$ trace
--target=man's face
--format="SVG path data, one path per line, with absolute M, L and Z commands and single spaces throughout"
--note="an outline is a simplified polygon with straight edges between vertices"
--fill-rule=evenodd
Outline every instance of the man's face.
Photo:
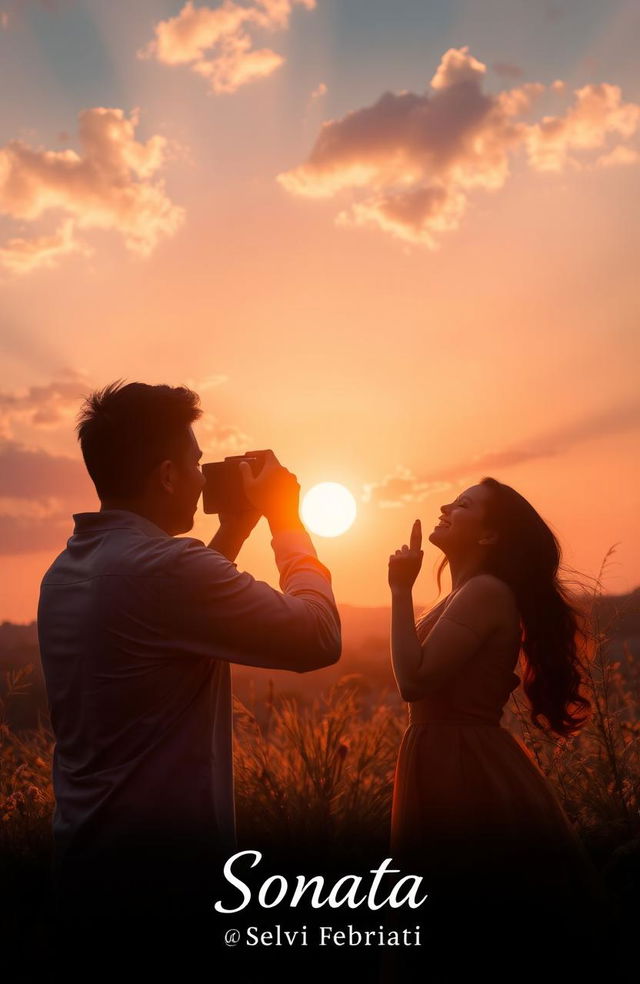
M 188 428 L 188 445 L 184 455 L 177 469 L 177 478 L 175 494 L 176 516 L 176 524 L 182 527 L 178 532 L 188 532 L 193 526 L 193 519 L 205 482 L 199 463 L 202 456 L 202 452 L 191 427 Z

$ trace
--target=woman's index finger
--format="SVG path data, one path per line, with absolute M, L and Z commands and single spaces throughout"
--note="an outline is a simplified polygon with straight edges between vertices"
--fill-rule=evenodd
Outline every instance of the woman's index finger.
M 410 548 L 418 552 L 421 548 L 422 535 L 421 530 L 421 524 L 418 518 L 413 525 L 410 540 Z

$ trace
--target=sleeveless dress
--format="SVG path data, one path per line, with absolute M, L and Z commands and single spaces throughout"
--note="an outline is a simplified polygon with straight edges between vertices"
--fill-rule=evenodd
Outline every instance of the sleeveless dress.
M 593 917 L 594 923 L 609 910 L 599 877 L 550 783 L 517 738 L 500 724 L 505 703 L 520 681 L 515 672 L 520 646 L 519 632 L 506 628 L 485 641 L 454 679 L 436 691 L 409 704 L 409 724 L 403 736 L 396 764 L 391 817 L 391 853 L 404 872 L 422 874 L 431 907 L 424 919 L 440 919 L 441 929 L 454 912 L 458 932 L 460 913 L 466 913 L 464 937 L 475 924 L 483 946 L 497 924 L 515 936 L 528 933 L 527 924 L 544 922 L 546 939 L 552 926 L 558 930 L 556 944 L 565 939 L 561 926 L 570 932 L 578 925 L 582 932 Z M 450 595 L 417 626 L 419 639 L 423 642 L 446 608 Z

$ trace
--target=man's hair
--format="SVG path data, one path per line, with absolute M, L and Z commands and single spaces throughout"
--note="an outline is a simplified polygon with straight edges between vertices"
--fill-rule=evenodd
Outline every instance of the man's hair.
M 121 379 L 86 397 L 78 414 L 76 427 L 84 461 L 100 500 L 134 498 L 143 493 L 146 480 L 153 469 L 163 460 L 183 461 L 188 445 L 188 427 L 202 415 L 198 394 L 183 386 L 155 385 L 134 382 L 123 385 Z

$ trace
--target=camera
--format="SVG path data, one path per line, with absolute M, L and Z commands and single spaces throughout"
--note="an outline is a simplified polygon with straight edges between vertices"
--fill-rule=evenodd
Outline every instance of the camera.
M 202 464 L 202 473 L 205 479 L 205 484 L 202 494 L 202 507 L 204 513 L 213 514 L 225 512 L 240 512 L 254 508 L 245 495 L 242 477 L 239 467 L 241 461 L 248 461 L 255 478 L 262 470 L 268 450 L 249 451 L 241 455 L 228 456 L 222 461 Z

